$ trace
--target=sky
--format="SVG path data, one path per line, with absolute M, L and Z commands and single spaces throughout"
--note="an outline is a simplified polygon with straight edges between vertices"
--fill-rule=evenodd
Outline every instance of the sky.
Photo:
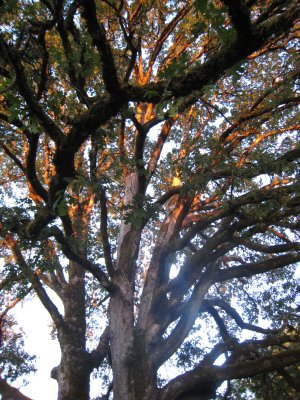
M 36 373 L 25 376 L 30 383 L 27 386 L 20 388 L 22 393 L 35 400 L 53 400 L 57 399 L 57 384 L 55 380 L 50 377 L 51 369 L 55 366 L 59 364 L 60 358 L 60 352 L 58 342 L 49 338 L 51 330 L 50 319 L 47 312 L 39 301 L 37 299 L 28 301 L 23 304 L 19 304 L 15 307 L 14 314 L 20 326 L 25 331 L 25 349 L 31 354 L 36 354 L 38 358 L 35 365 L 37 369 Z

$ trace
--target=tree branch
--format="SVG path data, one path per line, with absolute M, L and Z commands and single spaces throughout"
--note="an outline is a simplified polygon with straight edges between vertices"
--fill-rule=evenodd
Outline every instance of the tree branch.
M 248 38 L 247 39 L 251 38 L 251 23 L 249 10 L 245 4 L 244 5 L 244 0 L 221 0 L 227 7 L 229 15 L 230 15 L 232 24 L 238 36 L 244 39 Z
M 156 364 L 160 365 L 175 353 L 189 333 L 193 326 L 208 289 L 212 284 L 216 269 L 216 265 L 212 265 L 206 269 L 206 270 L 201 276 L 198 282 L 196 283 L 191 296 L 189 300 L 185 303 L 181 317 L 176 326 L 169 336 L 164 342 L 159 344 L 159 349 L 154 356 Z
M 106 327 L 100 338 L 98 343 L 97 348 L 90 353 L 91 365 L 91 369 L 98 368 L 104 360 L 108 355 L 110 351 L 109 344 L 110 337 L 109 332 L 109 327 Z
M 106 88 L 111 95 L 118 95 L 120 87 L 116 68 L 111 48 L 105 34 L 105 30 L 102 24 L 98 22 L 97 15 L 96 4 L 94 0 L 80 0 L 79 2 L 83 7 L 82 15 L 86 19 L 88 31 L 93 41 L 94 46 L 96 47 L 99 53 L 102 67 L 102 74 L 103 78 Z
M 165 26 L 160 35 L 157 41 L 150 57 L 148 74 L 146 75 L 150 75 L 152 68 L 163 45 L 170 35 L 174 30 L 177 24 L 184 18 L 186 14 L 190 11 L 191 7 L 190 5 L 186 4 L 182 9 L 178 11 L 178 12 L 172 20 Z
M 213 386 L 215 383 L 218 387 L 224 380 L 239 379 L 254 376 L 264 372 L 269 372 L 274 371 L 300 361 L 300 350 L 291 350 L 289 351 L 285 351 L 275 355 L 271 355 L 244 362 L 240 362 L 235 365 L 213 366 L 199 366 L 194 369 L 183 374 L 170 381 L 162 390 L 162 400 L 180 400 L 184 394 L 200 394 L 204 390 L 206 386 Z
M 215 282 L 222 282 L 228 280 L 235 279 L 233 278 L 249 277 L 260 274 L 268 272 L 284 267 L 288 265 L 295 264 L 300 261 L 300 255 L 294 254 L 286 254 L 274 258 L 265 260 L 260 262 L 244 264 L 232 267 L 226 270 L 223 269 L 219 271 L 217 276 Z
M 74 61 L 74 53 L 70 42 L 68 36 L 67 23 L 69 27 L 73 27 L 73 34 L 74 32 L 74 27 L 72 23 L 73 21 L 72 19 L 77 8 L 77 3 L 72 3 L 69 8 L 67 17 L 69 21 L 65 22 L 63 16 L 63 3 L 57 11 L 57 16 L 58 24 L 57 22 L 58 31 L 60 35 L 66 57 L 67 61 L 68 74 L 70 79 L 71 84 L 75 89 L 77 95 L 81 102 L 89 107 L 90 102 L 86 93 L 84 89 L 85 79 L 80 75 L 81 68 L 78 68 Z M 79 42 L 78 38 L 76 37 L 77 42 Z
M 21 170 L 21 171 L 25 173 L 25 168 L 23 164 L 19 158 L 14 154 L 6 144 L 1 141 L 0 140 L 0 145 L 3 149 L 4 151 L 11 159 Z
M 0 47 L 1 53 L 6 54 L 14 68 L 16 73 L 16 82 L 19 88 L 20 93 L 26 101 L 27 104 L 32 114 L 39 122 L 47 134 L 55 143 L 59 143 L 62 139 L 63 133 L 60 129 L 55 123 L 48 115 L 37 101 L 28 83 L 24 69 L 19 56 L 16 50 L 5 42 L 2 35 L 0 35 Z
M 182 76 L 177 76 L 167 83 L 166 82 L 152 83 L 139 87 L 128 85 L 127 89 L 129 100 L 136 101 L 146 101 L 154 103 L 160 102 L 167 85 L 168 95 L 164 99 L 178 98 L 189 94 L 196 90 L 201 91 L 205 85 L 215 83 L 225 71 L 229 69 L 252 53 L 260 48 L 267 43 L 275 34 L 279 35 L 291 28 L 299 16 L 300 13 L 297 0 L 293 0 L 280 15 L 276 16 L 265 22 L 260 24 L 254 24 L 252 30 L 253 34 L 242 38 L 238 37 L 227 46 L 223 46 L 220 50 L 214 52 L 210 59 L 203 64 L 197 63 L 191 68 L 189 72 Z M 157 96 L 153 95 L 156 90 Z
M 29 143 L 29 150 L 26 156 L 26 176 L 31 186 L 35 193 L 42 198 L 44 202 L 47 202 L 48 197 L 48 193 L 46 189 L 42 185 L 37 176 L 36 167 L 36 159 L 38 148 L 39 135 L 35 134 L 27 134 L 27 138 Z
M 7 382 L 0 377 L 0 393 L 2 397 L 2 400 L 32 400 L 32 399 L 24 395 L 17 389 L 8 384 Z
M 262 328 L 258 326 L 248 323 L 244 322 L 243 320 L 236 310 L 223 300 L 221 299 L 209 299 L 204 301 L 204 305 L 206 308 L 206 305 L 217 306 L 223 309 L 227 314 L 233 318 L 236 323 L 240 328 L 264 334 L 277 334 L 281 332 L 283 328 L 277 329 L 270 329 Z
M 38 278 L 38 276 L 35 272 L 31 271 L 29 266 L 27 264 L 16 241 L 11 234 L 6 237 L 6 241 L 12 252 L 17 263 L 20 267 L 24 274 L 28 275 L 28 278 L 31 283 L 41 302 L 49 313 L 58 329 L 64 325 L 64 321 L 62 316 L 55 305 L 51 300 Z
M 282 251 L 282 253 L 294 250 L 299 250 L 300 247 L 299 244 L 300 243 L 292 242 L 284 244 L 270 246 L 260 243 L 254 242 L 248 239 L 235 237 L 234 240 L 235 242 L 248 248 L 249 249 L 268 254 L 281 253 Z
M 96 265 L 85 258 L 74 252 L 66 237 L 63 234 L 59 228 L 55 227 L 51 227 L 43 233 L 47 237 L 53 236 L 61 246 L 62 251 L 68 259 L 72 260 L 78 264 L 83 268 L 88 271 L 100 282 L 103 287 L 109 292 L 113 290 L 113 286 L 106 275 L 101 269 L 101 268 Z
M 114 272 L 114 267 L 112 258 L 110 242 L 109 243 L 108 226 L 107 200 L 106 195 L 104 188 L 101 188 L 99 193 L 100 201 L 100 208 L 101 212 L 100 221 L 100 229 L 102 241 L 104 256 L 106 267 L 108 272 L 110 276 L 113 276 Z

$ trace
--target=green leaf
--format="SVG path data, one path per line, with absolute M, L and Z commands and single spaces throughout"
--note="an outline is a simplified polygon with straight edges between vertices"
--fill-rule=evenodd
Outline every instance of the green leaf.
M 151 90 L 146 92 L 146 96 L 149 100 L 154 99 L 160 97 L 160 94 L 155 90 Z

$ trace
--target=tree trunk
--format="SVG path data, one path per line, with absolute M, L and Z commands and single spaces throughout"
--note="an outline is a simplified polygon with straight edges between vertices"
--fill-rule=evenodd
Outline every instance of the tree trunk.
M 113 374 L 113 386 L 114 400 L 156 400 L 156 376 L 153 374 L 151 366 L 147 364 L 148 360 L 145 343 L 137 337 L 134 326 L 134 298 L 135 284 L 134 280 L 136 267 L 136 261 L 140 243 L 141 231 L 130 223 L 123 221 L 121 223 L 119 236 L 117 266 L 113 281 L 116 288 L 117 288 L 111 297 L 109 309 L 110 344 Z M 137 173 L 130 173 L 125 180 L 125 188 L 124 205 L 129 206 L 133 202 L 135 195 L 139 193 L 139 178 Z
M 149 358 L 146 349 L 146 344 L 143 337 L 138 338 L 133 325 L 133 314 L 131 311 L 132 307 L 128 303 L 124 297 L 120 294 L 112 297 L 110 305 L 111 352 L 113 373 L 113 386 L 114 400 L 158 400 L 158 393 L 156 385 L 156 372 L 153 367 L 149 364 Z
M 69 284 L 63 290 L 65 312 L 64 315 L 65 324 L 58 332 L 58 337 L 61 349 L 61 361 L 59 366 L 52 372 L 52 377 L 56 379 L 58 383 L 58 400 L 89 400 L 89 390 L 91 369 L 88 362 L 88 355 L 86 351 L 85 344 L 86 327 L 85 308 L 84 270 L 71 261 L 69 280 Z

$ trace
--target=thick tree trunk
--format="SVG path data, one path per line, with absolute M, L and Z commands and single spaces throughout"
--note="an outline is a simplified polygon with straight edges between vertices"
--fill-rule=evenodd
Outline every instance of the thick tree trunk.
M 89 389 L 91 368 L 88 363 L 88 355 L 86 351 L 85 344 L 86 340 L 85 336 L 86 332 L 85 307 L 84 269 L 72 262 L 70 268 L 69 284 L 65 287 L 63 295 L 65 311 L 64 316 L 65 323 L 58 333 L 58 337 L 61 349 L 61 360 L 60 365 L 52 372 L 52 377 L 56 379 L 58 383 L 58 400 L 89 400 Z
M 136 261 L 139 248 L 141 232 L 130 223 L 126 224 L 125 221 L 121 221 L 118 248 L 117 268 L 113 281 L 117 289 L 112 295 L 109 308 L 110 344 L 113 373 L 113 386 L 114 400 L 156 400 L 156 377 L 151 366 L 147 364 L 148 360 L 145 343 L 137 337 L 135 330 L 134 300 Z M 124 201 L 124 205 L 128 206 L 133 202 L 135 195 L 139 192 L 138 173 L 131 173 L 126 177 L 125 182 L 126 187 Z
M 133 314 L 130 310 L 133 308 L 126 302 L 126 298 L 121 295 L 117 295 L 112 298 L 110 305 L 111 351 L 113 374 L 113 386 L 114 400 L 158 400 L 158 393 L 156 385 L 156 374 L 154 368 L 148 364 L 149 359 L 143 338 L 138 338 L 133 325 Z

